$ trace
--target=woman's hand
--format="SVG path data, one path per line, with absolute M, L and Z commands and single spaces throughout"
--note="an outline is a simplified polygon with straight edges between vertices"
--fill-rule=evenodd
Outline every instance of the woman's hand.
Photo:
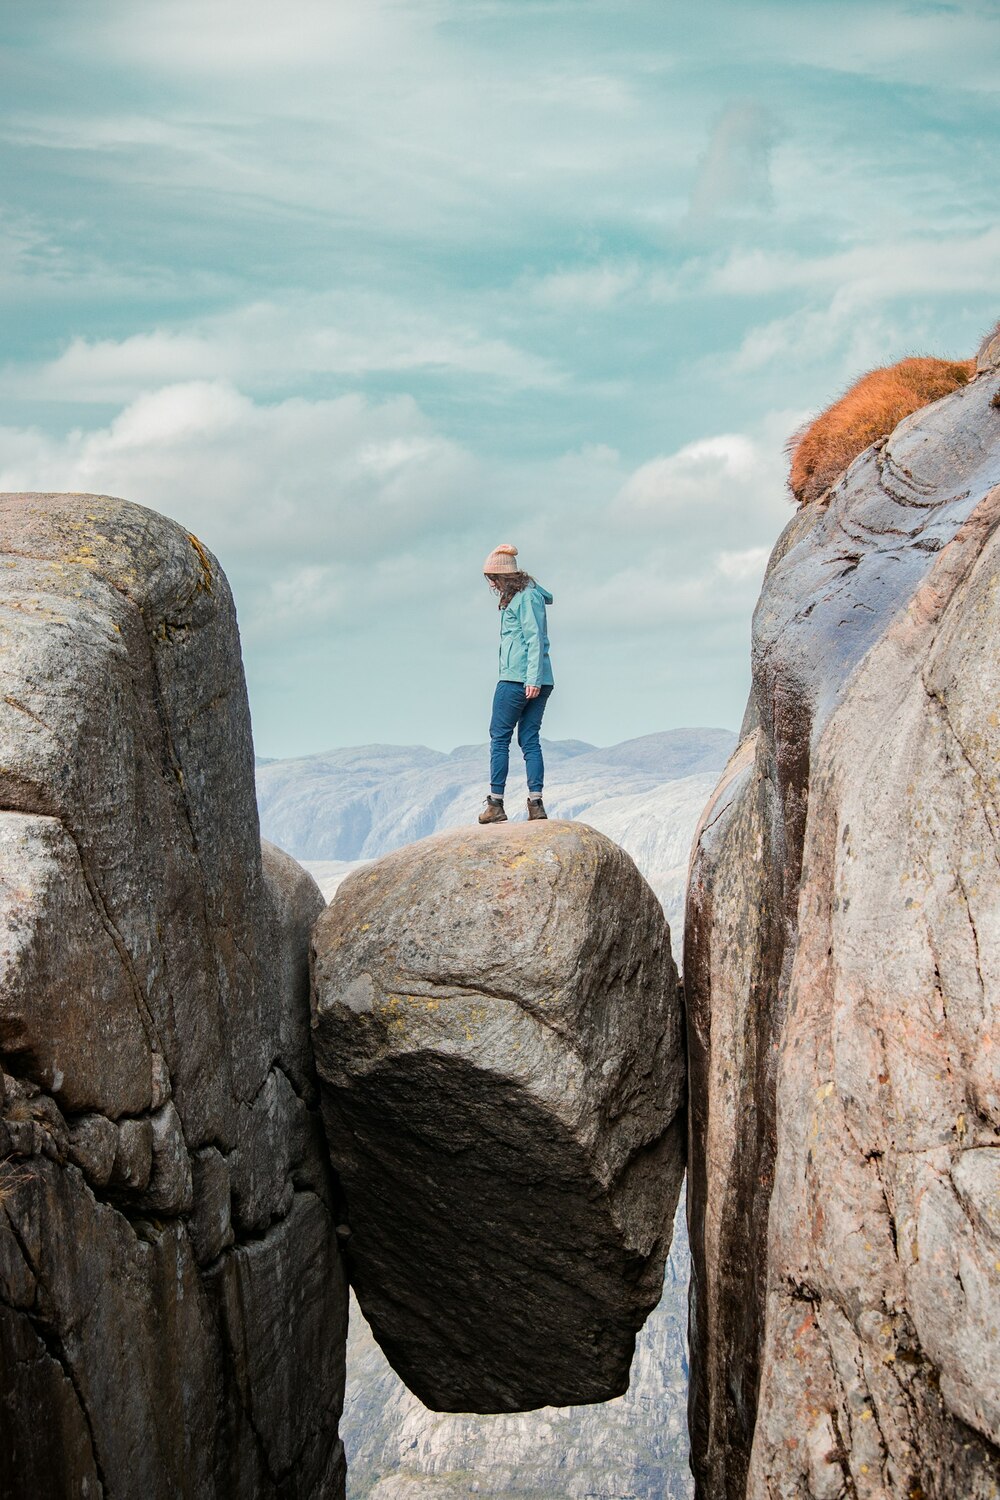
M 540 685 L 526 685 L 525 690 L 526 699 L 533 699 L 539 696 L 541 690 Z

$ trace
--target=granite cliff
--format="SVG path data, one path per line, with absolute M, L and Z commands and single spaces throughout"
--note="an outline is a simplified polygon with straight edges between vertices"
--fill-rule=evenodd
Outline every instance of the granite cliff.
M 7 1500 L 72 1497 L 334 1497 L 343 1493 L 344 1457 L 336 1426 L 343 1393 L 347 1287 L 333 1229 L 334 1186 L 323 1142 L 308 1035 L 308 936 L 323 901 L 314 883 L 287 855 L 259 841 L 249 718 L 232 597 L 217 561 L 182 528 L 139 506 L 90 495 L 0 497 L 0 1061 L 0 1491 Z
M 692 862 L 684 949 L 691 1076 L 689 1215 L 693 1269 L 691 1426 L 697 1493 L 709 1500 L 779 1497 L 982 1500 L 1000 1493 L 1000 1084 L 995 1041 L 1000 990 L 998 839 L 1000 564 L 1000 339 L 982 348 L 975 380 L 912 415 L 859 456 L 834 486 L 795 515 L 774 550 L 753 625 L 753 689 L 741 741 L 704 816 Z

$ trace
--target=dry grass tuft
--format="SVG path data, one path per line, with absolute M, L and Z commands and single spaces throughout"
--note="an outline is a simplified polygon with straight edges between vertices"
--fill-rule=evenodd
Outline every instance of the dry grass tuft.
M 981 343 L 977 352 L 977 358 L 981 358 L 988 355 L 991 346 L 996 340 L 1000 339 L 1000 320 L 998 320 L 991 330 L 985 335 Z
M 10 1199 L 19 1187 L 33 1180 L 35 1174 L 9 1157 L 0 1161 L 0 1209 Z
M 787 448 L 791 461 L 789 485 L 798 502 L 805 505 L 819 498 L 860 453 L 881 437 L 888 435 L 905 416 L 967 384 L 976 370 L 975 360 L 953 361 L 924 357 L 906 359 L 892 366 L 873 370 L 857 381 L 836 403 L 791 439 Z

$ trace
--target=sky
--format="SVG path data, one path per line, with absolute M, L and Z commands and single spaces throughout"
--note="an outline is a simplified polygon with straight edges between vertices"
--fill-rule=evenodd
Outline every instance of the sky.
M 485 554 L 504 541 L 556 599 L 548 614 L 555 679 L 545 734 L 600 744 L 683 725 L 739 726 L 748 687 L 750 619 L 769 551 L 791 514 L 784 443 L 864 370 L 917 352 L 968 357 L 1000 313 L 1000 0 L 892 3 L 876 0 L 701 0 L 211 0 L 37 0 L 0 7 L 0 317 L 0 490 L 78 490 L 121 495 L 173 516 L 217 554 L 235 591 L 258 754 L 279 757 L 377 741 L 451 747 L 485 738 L 496 669 L 497 614 L 480 573 Z

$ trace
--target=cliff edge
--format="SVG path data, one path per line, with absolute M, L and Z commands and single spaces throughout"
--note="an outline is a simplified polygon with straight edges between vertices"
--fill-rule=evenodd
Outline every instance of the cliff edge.
M 0 1369 L 0 1492 L 9 1500 L 102 1494 L 109 1500 L 246 1500 L 343 1495 L 344 1458 L 336 1427 L 343 1396 L 347 1287 L 333 1231 L 333 1185 L 323 1142 L 308 1036 L 308 935 L 323 902 L 315 883 L 284 853 L 259 841 L 248 708 L 232 597 L 218 562 L 183 528 L 137 505 L 89 494 L 0 496 Z
M 753 625 L 753 690 L 741 741 L 704 816 L 692 860 L 685 945 L 691 1108 L 689 1216 L 693 1265 L 691 1426 L 698 1495 L 708 1497 L 912 1497 L 987 1500 L 1000 1486 L 1000 1082 L 995 1041 L 1000 1003 L 1000 884 L 997 880 L 1000 767 L 1000 420 L 996 341 L 983 347 L 975 380 L 912 415 L 860 456 L 824 498 L 797 513 L 774 550 Z

